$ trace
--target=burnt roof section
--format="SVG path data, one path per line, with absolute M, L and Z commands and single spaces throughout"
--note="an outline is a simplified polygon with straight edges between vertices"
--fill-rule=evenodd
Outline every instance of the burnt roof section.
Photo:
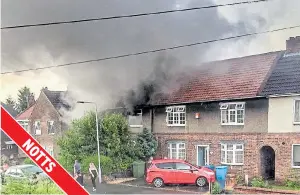
M 274 95 L 296 94 L 300 94 L 300 52 L 295 52 L 297 53 L 289 53 L 284 55 L 279 59 L 272 72 L 263 90 L 262 91 L 261 95 L 265 96 Z
M 68 94 L 67 93 L 66 91 L 51 91 L 47 89 L 49 88 L 44 88 L 43 91 L 44 93 L 55 108 L 58 110 L 62 108 L 69 110 L 71 107 L 65 99 L 64 97 Z
M 180 88 L 168 93 L 163 94 L 156 96 L 150 105 L 162 105 L 201 102 L 226 100 L 235 99 L 256 98 L 261 90 L 261 89 L 275 64 L 282 54 L 281 50 L 276 52 L 272 52 L 244 57 L 211 62 L 201 65 L 198 71 L 194 71 L 193 75 L 191 75 L 181 81 Z

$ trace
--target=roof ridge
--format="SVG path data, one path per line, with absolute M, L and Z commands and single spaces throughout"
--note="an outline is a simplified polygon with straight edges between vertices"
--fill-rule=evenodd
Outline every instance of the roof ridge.
M 28 110 L 32 107 L 35 106 L 36 103 L 34 103 L 34 104 L 27 108 L 16 116 L 15 118 L 19 117 L 19 116 Z

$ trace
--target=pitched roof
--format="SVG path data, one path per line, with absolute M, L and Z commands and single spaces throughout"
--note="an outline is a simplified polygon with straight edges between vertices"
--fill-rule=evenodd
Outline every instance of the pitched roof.
M 65 96 L 67 92 L 65 91 L 51 91 L 47 89 L 43 89 L 44 94 L 46 95 L 49 100 L 57 110 L 62 109 L 60 108 L 70 109 L 70 105 L 68 104 L 64 98 L 64 96 Z
M 22 112 L 18 115 L 16 116 L 16 120 L 28 120 L 30 117 L 34 109 L 35 105 L 35 104 L 33 105 Z
M 18 112 L 12 107 L 2 102 L 1 101 L 1 106 L 11 115 L 14 117 L 16 117 L 18 114 Z
M 276 52 L 273 52 L 225 60 L 206 63 L 200 66 L 199 70 L 195 71 L 191 76 L 181 83 L 179 89 L 167 94 L 160 95 L 153 99 L 151 105 L 160 105 L 197 102 L 214 101 L 229 99 L 234 99 L 253 98 L 257 96 L 261 89 L 262 84 L 264 83 L 273 65 L 277 60 L 281 53 L 280 51 Z
M 261 95 L 265 96 L 272 95 L 296 94 L 300 94 L 300 52 L 297 54 L 296 52 L 294 55 L 288 54 L 290 55 L 283 55 L 278 61 L 278 62 L 274 68 L 263 90 L 262 91 Z

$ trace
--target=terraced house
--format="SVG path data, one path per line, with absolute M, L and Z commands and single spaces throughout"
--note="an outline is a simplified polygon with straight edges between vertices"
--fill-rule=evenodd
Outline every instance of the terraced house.
M 293 37 L 286 41 L 287 50 L 206 63 L 201 66 L 198 71 L 181 83 L 181 87 L 169 94 L 155 98 L 149 107 L 143 109 L 143 126 L 151 128 L 159 142 L 158 158 L 164 157 L 185 159 L 197 165 L 228 165 L 231 172 L 235 171 L 250 177 L 259 176 L 271 179 L 280 180 L 300 174 L 300 37 Z
M 48 152 L 55 157 L 58 155 L 59 149 L 56 143 L 56 138 L 60 136 L 67 129 L 67 125 L 62 119 L 62 111 L 65 109 L 70 109 L 70 106 L 65 102 L 64 97 L 67 93 L 63 91 L 50 91 L 47 87 L 42 89 L 36 101 L 34 101 L 34 97 L 32 96 L 29 97 L 29 105 L 27 109 L 16 117 L 16 120 L 37 140 L 44 148 Z M 25 158 L 26 156 L 23 152 L 19 150 L 20 158 Z

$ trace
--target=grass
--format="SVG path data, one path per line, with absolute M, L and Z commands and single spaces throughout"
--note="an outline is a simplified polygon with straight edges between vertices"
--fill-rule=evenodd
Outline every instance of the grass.
M 271 185 L 267 188 L 273 189 L 284 190 L 300 190 L 300 186 L 291 187 L 282 185 Z

